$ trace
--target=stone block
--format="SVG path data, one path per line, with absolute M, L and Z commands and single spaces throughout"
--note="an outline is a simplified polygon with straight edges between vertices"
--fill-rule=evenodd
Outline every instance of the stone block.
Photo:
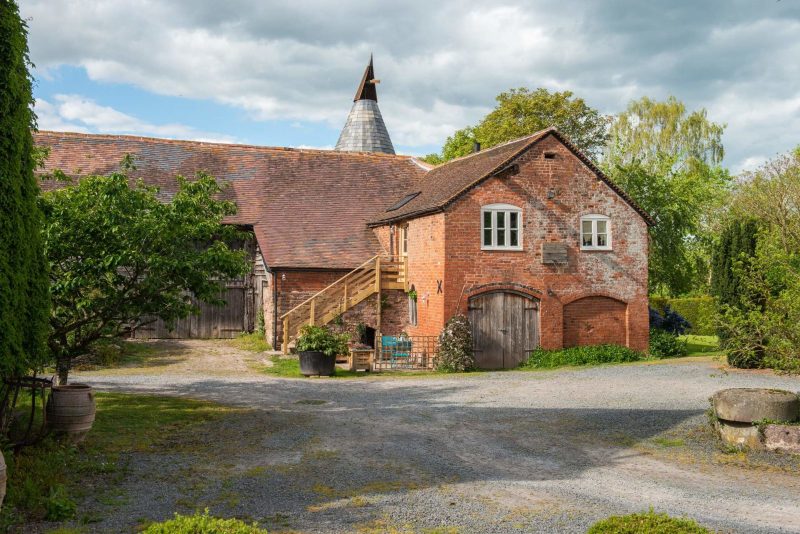
M 733 388 L 717 392 L 711 399 L 716 415 L 720 419 L 732 422 L 750 423 L 765 420 L 780 422 L 794 422 L 800 418 L 800 399 L 797 394 L 781 390 L 750 388 Z
M 715 426 L 722 440 L 728 444 L 743 448 L 759 449 L 764 447 L 758 427 L 750 423 L 733 422 L 722 420 L 718 420 Z
M 769 450 L 779 450 L 796 454 L 800 454 L 800 426 L 796 425 L 785 425 L 771 424 L 765 426 L 763 433 L 764 446 Z

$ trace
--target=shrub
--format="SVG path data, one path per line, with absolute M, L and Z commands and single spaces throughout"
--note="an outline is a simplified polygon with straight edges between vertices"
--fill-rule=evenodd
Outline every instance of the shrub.
M 687 333 L 698 335 L 717 335 L 715 320 L 717 311 L 717 302 L 715 298 L 710 296 L 700 297 L 672 298 L 654 296 L 650 297 L 651 313 L 651 318 L 653 311 L 662 314 L 667 306 L 679 314 L 692 325 L 688 328 Z
M 681 315 L 670 308 L 669 304 L 666 304 L 661 313 L 650 307 L 650 329 L 657 329 L 671 334 L 676 336 L 684 334 L 687 329 L 691 328 L 691 324 Z
M 619 363 L 637 361 L 644 358 L 643 354 L 628 348 L 616 345 L 596 345 L 594 346 L 583 346 L 552 350 L 538 349 L 533 351 L 527 361 L 522 364 L 520 368 L 533 368 L 544 369 L 565 366 L 577 366 L 607 363 Z
M 314 351 L 319 351 L 324 353 L 330 357 L 348 353 L 348 344 L 350 337 L 348 334 L 335 334 L 329 328 L 318 326 L 306 325 L 301 328 L 299 337 L 296 344 L 296 350 L 299 352 Z
M 207 508 L 203 514 L 197 513 L 191 516 L 183 516 L 176 513 L 174 519 L 158 523 L 150 524 L 143 534 L 266 534 L 267 530 L 259 529 L 256 523 L 249 525 L 240 520 L 234 519 L 223 519 L 211 517 Z
M 467 318 L 462 315 L 456 315 L 449 320 L 442 331 L 439 338 L 439 352 L 436 364 L 437 370 L 445 372 L 462 372 L 471 370 L 475 368 L 475 364 L 471 331 L 471 326 Z
M 686 341 L 681 341 L 674 335 L 666 331 L 657 329 L 650 329 L 649 352 L 650 355 L 658 358 L 668 358 L 684 356 L 688 353 Z
M 622 516 L 613 516 L 595 523 L 586 534 L 712 534 L 710 531 L 693 520 L 686 518 L 674 518 L 662 513 L 658 514 L 650 510 L 649 512 Z
M 671 299 L 669 304 L 672 308 L 686 319 L 691 325 L 689 332 L 695 335 L 716 335 L 715 323 L 715 319 L 717 311 L 717 305 L 715 297 L 691 297 L 689 298 L 681 298 Z

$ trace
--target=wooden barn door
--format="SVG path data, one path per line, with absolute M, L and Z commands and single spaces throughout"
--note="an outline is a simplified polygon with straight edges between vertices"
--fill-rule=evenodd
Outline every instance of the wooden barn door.
M 475 296 L 469 300 L 469 317 L 471 322 L 477 367 L 485 369 L 515 368 L 526 359 L 529 352 L 538 346 L 539 335 L 538 330 L 538 301 L 527 296 L 511 292 L 492 292 Z
M 172 329 L 167 328 L 163 321 L 159 320 L 142 327 L 134 333 L 134 338 L 147 339 L 192 339 L 234 338 L 243 332 L 251 332 L 254 328 L 256 304 L 254 287 L 249 282 L 249 276 L 244 280 L 230 281 L 220 296 L 227 304 L 220 306 L 213 306 L 193 300 L 200 310 L 199 315 L 191 315 L 187 318 L 176 321 Z

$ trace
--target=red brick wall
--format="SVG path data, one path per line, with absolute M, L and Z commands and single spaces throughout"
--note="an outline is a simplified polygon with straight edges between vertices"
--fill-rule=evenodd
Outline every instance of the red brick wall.
M 278 271 L 274 273 L 273 279 L 277 286 L 277 314 L 278 318 L 277 333 L 277 343 L 273 343 L 273 347 L 278 347 L 283 340 L 283 328 L 280 316 L 295 307 L 349 272 L 344 270 L 336 270 L 332 271 Z
M 515 176 L 490 178 L 454 202 L 444 213 L 411 222 L 424 226 L 426 219 L 444 218 L 445 235 L 444 242 L 444 305 L 441 315 L 432 315 L 427 329 L 438 330 L 445 320 L 457 312 L 467 313 L 467 297 L 494 287 L 515 288 L 541 299 L 540 318 L 541 345 L 546 348 L 563 347 L 563 306 L 582 297 L 598 295 L 608 296 L 627 304 L 628 322 L 625 334 L 628 345 L 639 350 L 646 350 L 648 339 L 647 267 L 648 241 L 646 223 L 633 209 L 555 138 L 547 137 L 518 159 L 519 173 Z M 481 251 L 480 206 L 494 203 L 507 203 L 522 208 L 523 251 Z M 579 219 L 584 214 L 604 214 L 611 218 L 613 251 L 579 251 Z M 565 243 L 568 247 L 568 263 L 563 265 L 542 264 L 542 246 L 544 242 Z M 425 278 L 426 289 L 430 286 L 429 276 L 443 277 L 437 273 L 417 273 L 411 268 L 411 278 Z M 556 153 L 556 159 L 544 159 L 544 151 Z M 420 251 L 423 256 L 436 255 L 435 251 Z M 410 257 L 417 244 L 412 241 Z M 554 198 L 548 199 L 549 190 Z
M 436 214 L 408 221 L 408 254 L 409 288 L 412 284 L 417 292 L 417 307 L 418 321 L 417 326 L 407 325 L 406 332 L 411 336 L 435 336 L 439 334 L 444 323 L 444 311 L 445 245 L 445 214 Z M 443 282 L 442 286 L 443 292 L 439 294 L 437 280 Z
M 583 345 L 610 344 L 626 345 L 627 319 L 627 307 L 625 303 L 606 297 L 597 296 L 579 299 L 564 306 L 564 326 L 563 343 L 564 347 L 571 347 Z

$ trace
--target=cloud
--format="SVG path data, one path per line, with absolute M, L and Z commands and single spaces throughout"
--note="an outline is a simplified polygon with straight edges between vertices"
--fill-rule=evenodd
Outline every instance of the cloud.
M 800 94 L 800 4 L 788 1 L 763 3 L 746 0 L 675 1 L 668 4 L 637 1 L 515 0 L 488 3 L 475 0 L 384 2 L 305 0 L 294 1 L 230 0 L 223 9 L 218 1 L 28 0 L 22 6 L 23 15 L 29 17 L 31 54 L 41 73 L 60 65 L 81 65 L 93 81 L 131 84 L 157 94 L 210 100 L 243 110 L 254 120 L 318 121 L 339 129 L 343 125 L 354 90 L 370 52 L 375 52 L 381 109 L 395 144 L 411 147 L 441 143 L 453 130 L 474 122 L 487 111 L 500 91 L 521 86 L 571 90 L 607 114 L 622 110 L 630 99 L 647 95 L 658 99 L 673 94 L 693 109 L 707 107 L 712 119 L 729 124 L 725 139 L 732 165 L 790 148 L 800 112 L 791 105 Z M 785 109 L 788 115 L 775 118 L 752 113 L 765 103 L 772 109 Z M 124 120 L 109 114 L 109 121 Z
M 87 133 L 126 134 L 215 142 L 236 142 L 234 137 L 199 131 L 191 127 L 180 124 L 151 124 L 107 106 L 99 105 L 92 100 L 76 95 L 55 95 L 55 103 L 38 98 L 35 103 L 35 111 L 38 117 L 38 125 L 41 130 L 72 131 Z

